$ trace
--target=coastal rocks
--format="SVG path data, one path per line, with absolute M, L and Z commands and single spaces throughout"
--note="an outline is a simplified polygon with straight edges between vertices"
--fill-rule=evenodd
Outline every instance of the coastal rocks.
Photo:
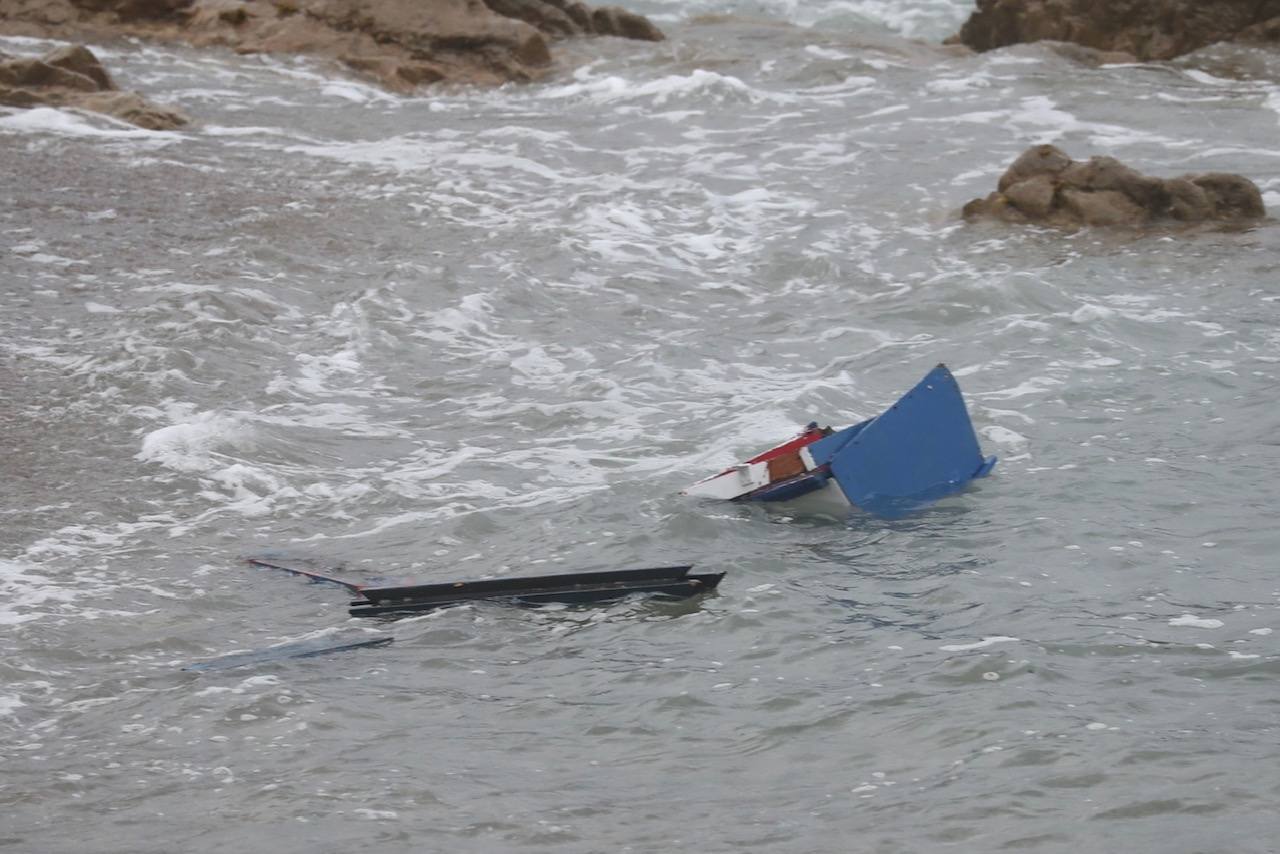
M 242 53 L 296 53 L 331 57 L 399 92 L 438 81 L 489 84 L 534 80 L 549 72 L 552 63 L 551 40 L 588 35 L 608 35 L 656 41 L 664 36 L 648 19 L 615 7 L 591 8 L 576 0 L 124 0 L 12 0 L 0 4 L 0 32 L 47 38 L 102 39 L 126 36 L 230 48 Z
M 186 124 L 190 120 L 179 112 L 152 104 L 137 93 L 120 91 L 94 54 L 85 47 L 76 45 L 57 48 L 39 58 L 16 58 L 0 54 L 0 105 L 23 108 L 45 106 L 78 108 L 104 113 L 142 127 L 155 130 L 173 129 Z
M 553 37 L 568 37 L 590 35 L 603 35 L 658 42 L 665 38 L 661 31 L 646 18 L 617 7 L 604 7 L 593 9 L 575 0 L 484 0 L 486 6 L 500 15 L 525 21 L 536 27 L 541 32 Z
M 1094 0 L 977 0 L 977 7 L 953 39 L 976 50 L 985 51 L 1014 44 L 1044 40 L 1071 42 L 1101 51 L 1122 53 L 1143 61 L 1170 59 L 1220 41 L 1280 41 L 1280 4 L 1274 0 L 1114 0 L 1105 3 Z
M 1053 145 L 1039 145 L 1025 151 L 1000 177 L 996 191 L 985 198 L 970 201 L 962 211 L 967 220 L 990 218 L 1017 223 L 1037 223 L 1060 227 L 1099 226 L 1141 226 L 1163 222 L 1196 223 L 1212 221 L 1243 222 L 1266 216 L 1259 188 L 1250 180 L 1235 174 L 1211 173 L 1164 179 L 1146 176 L 1110 157 L 1096 157 L 1077 163 Z

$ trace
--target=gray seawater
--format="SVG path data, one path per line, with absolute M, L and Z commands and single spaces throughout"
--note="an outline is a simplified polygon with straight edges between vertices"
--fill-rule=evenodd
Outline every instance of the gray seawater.
M 92 116 L 44 110 L 0 113 L 0 391 L 0 443 L 0 849 L 13 852 L 986 851 L 1268 852 L 1280 850 L 1277 525 L 1280 234 L 1275 227 L 1142 235 L 966 225 L 957 216 L 1029 144 L 1052 141 L 1077 158 L 1109 153 L 1153 175 L 1222 170 L 1247 174 L 1280 206 L 1280 57 L 1264 49 L 1216 48 L 1174 63 L 1090 68 L 1038 45 L 967 57 L 937 44 L 965 15 L 960 3 L 807 5 L 647 6 L 672 37 L 658 46 L 600 39 L 564 46 L 562 70 L 540 85 L 389 96 L 319 63 L 124 43 L 94 46 L 123 83 L 199 117 L 182 133 L 139 132 Z M 680 487 L 788 435 L 811 418 L 840 426 L 876 413 L 940 360 L 957 372 L 986 451 L 1002 457 L 991 479 L 904 521 L 805 518 L 678 497 Z M 269 549 L 346 563 L 352 577 L 441 580 L 691 561 L 729 576 L 702 601 L 529 611 L 478 605 L 372 626 L 347 619 L 345 591 L 245 568 L 239 557 Z M 272 644 L 362 630 L 396 637 L 392 646 L 216 673 L 182 672 L 183 664 Z M 38 53 L 46 44 L 3 38 L 6 51 Z

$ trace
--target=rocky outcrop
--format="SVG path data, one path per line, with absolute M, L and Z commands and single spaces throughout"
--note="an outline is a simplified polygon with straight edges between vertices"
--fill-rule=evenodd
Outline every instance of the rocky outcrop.
M 243 53 L 301 53 L 332 57 L 396 90 L 407 90 L 424 83 L 444 81 L 490 84 L 537 79 L 551 68 L 550 40 L 573 36 L 608 35 L 651 40 L 662 40 L 663 34 L 645 18 L 615 7 L 593 9 L 574 0 L 187 0 L 8 0 L 0 4 L 0 32 L 49 38 L 84 40 L 129 36 L 207 46 L 224 46 Z
M 54 50 L 39 58 L 15 58 L 0 54 L 0 105 L 24 108 L 44 106 L 81 108 L 107 114 L 142 127 L 155 130 L 172 129 L 186 124 L 189 120 L 182 113 L 152 104 L 135 92 L 120 91 L 94 54 L 83 46 L 66 46 Z
M 1076 162 L 1053 145 L 1040 145 L 1025 151 L 1002 175 L 993 194 L 967 203 L 962 212 L 966 219 L 993 218 L 1014 223 L 1037 223 L 1061 227 L 1098 226 L 1143 226 L 1163 222 L 1196 223 L 1212 221 L 1243 222 L 1266 216 L 1260 190 L 1251 180 L 1235 174 L 1211 173 L 1164 179 L 1143 175 L 1111 157 L 1094 157 L 1085 162 Z
M 953 39 L 981 52 L 1018 43 L 1046 40 L 1072 42 L 1099 50 L 1124 53 L 1143 61 L 1170 59 L 1220 41 L 1280 41 L 1280 0 L 1096 0 L 977 0 L 977 8 Z

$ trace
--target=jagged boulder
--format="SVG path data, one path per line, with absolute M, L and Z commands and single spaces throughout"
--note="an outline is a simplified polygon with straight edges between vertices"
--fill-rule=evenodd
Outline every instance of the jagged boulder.
M 171 129 L 187 124 L 189 119 L 180 112 L 153 104 L 137 93 L 120 91 L 94 54 L 83 46 L 71 45 L 58 48 L 39 58 L 15 58 L 0 54 L 0 104 L 11 107 L 30 108 L 39 106 L 70 107 L 101 112 L 145 128 L 158 130 Z
M 1170 59 L 1220 41 L 1280 41 L 1280 3 L 1275 0 L 1042 0 L 977 0 L 977 7 L 956 36 L 947 41 L 959 42 L 982 52 L 1014 44 L 1045 40 L 1071 42 L 1101 51 L 1124 53 L 1143 61 Z
M 1210 221 L 1243 222 L 1266 216 L 1260 190 L 1251 180 L 1235 174 L 1211 173 L 1167 179 L 1146 176 L 1110 157 L 1096 157 L 1077 163 L 1053 145 L 1039 145 L 1027 150 L 1014 161 L 997 182 L 997 190 L 985 198 L 970 201 L 963 209 L 965 219 L 992 218 L 1015 223 L 1038 223 L 1061 227 L 1096 226 L 1142 226 L 1163 222 L 1196 223 Z
M 200 46 L 221 45 L 243 53 L 301 53 L 332 57 L 396 90 L 407 90 L 423 83 L 442 81 L 491 84 L 538 79 L 552 68 L 551 41 L 590 34 L 660 41 L 664 35 L 646 18 L 615 7 L 593 8 L 575 0 L 122 0 L 6 0 L 0 3 L 0 32 L 41 37 L 86 40 L 133 36 L 162 41 L 181 41 Z

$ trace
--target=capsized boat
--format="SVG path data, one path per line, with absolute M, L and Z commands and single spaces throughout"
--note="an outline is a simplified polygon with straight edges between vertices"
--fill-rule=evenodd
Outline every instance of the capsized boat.
M 786 502 L 788 509 L 844 515 L 854 507 L 884 518 L 897 518 L 962 489 L 971 481 L 989 474 L 997 458 L 983 456 L 957 381 L 944 364 L 939 364 L 894 405 L 876 417 L 838 431 L 811 422 L 799 435 L 744 462 L 683 489 L 683 495 L 741 501 Z

